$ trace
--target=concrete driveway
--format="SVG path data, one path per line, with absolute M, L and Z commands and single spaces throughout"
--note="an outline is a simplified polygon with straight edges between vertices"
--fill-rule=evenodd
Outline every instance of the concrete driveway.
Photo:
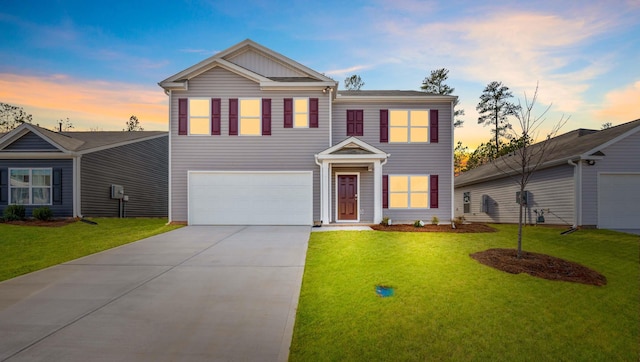
M 284 226 L 190 226 L 0 283 L 0 361 L 287 361 L 304 266 L 310 227 Z

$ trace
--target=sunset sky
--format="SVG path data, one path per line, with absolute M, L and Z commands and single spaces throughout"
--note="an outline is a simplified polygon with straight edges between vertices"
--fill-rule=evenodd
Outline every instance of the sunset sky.
M 493 1 L 429 1 L 407 0 L 383 1 L 167 1 L 52 1 L 3 0 L 0 9 L 0 102 L 21 106 L 42 126 L 53 127 L 59 119 L 68 117 L 77 130 L 121 130 L 131 115 L 136 115 L 146 130 L 167 130 L 167 99 L 158 82 L 214 54 L 248 38 L 333 78 L 342 84 L 347 75 L 359 74 L 365 82 L 363 89 L 418 89 L 431 70 L 443 67 L 450 69 L 449 85 L 455 88 L 466 114 L 464 127 L 456 130 L 456 139 L 473 148 L 491 137 L 489 128 L 478 125 L 476 107 L 482 90 L 491 81 L 502 81 L 521 100 L 525 92 L 530 96 L 539 82 L 539 111 L 552 104 L 546 123 L 550 128 L 563 114 L 572 117 L 560 132 L 581 128 L 599 128 L 605 121 L 616 125 L 640 118 L 640 0 L 616 1 Z

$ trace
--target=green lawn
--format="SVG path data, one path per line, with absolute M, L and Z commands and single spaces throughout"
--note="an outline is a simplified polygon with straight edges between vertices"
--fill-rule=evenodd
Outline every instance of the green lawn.
M 126 219 L 101 218 L 92 220 L 99 224 L 91 225 L 80 221 L 60 227 L 19 226 L 0 223 L 0 281 L 12 278 L 17 276 L 111 248 L 175 229 L 180 226 L 166 226 L 166 219 L 152 218 L 132 218 Z
M 526 227 L 523 244 L 525 250 L 548 254 L 583 264 L 605 275 L 609 283 L 603 287 L 540 279 L 523 274 L 513 275 L 485 266 L 470 258 L 468 254 L 496 247 L 515 248 L 517 227 L 509 225 L 497 225 L 498 233 L 468 234 L 437 233 L 345 232 L 312 233 L 310 241 L 290 356 L 290 361 L 438 361 L 442 360 L 563 361 L 638 361 L 640 356 L 640 245 L 640 237 L 602 230 L 585 230 L 562 236 L 557 228 Z M 374 290 L 376 283 L 395 287 L 395 296 L 388 298 L 376 297 Z

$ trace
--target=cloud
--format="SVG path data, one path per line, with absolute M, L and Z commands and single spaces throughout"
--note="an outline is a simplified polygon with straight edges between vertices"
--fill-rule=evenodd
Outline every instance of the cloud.
M 0 100 L 10 104 L 22 106 L 26 112 L 34 114 L 34 122 L 46 126 L 54 126 L 57 119 L 69 117 L 77 130 L 86 130 L 98 126 L 105 130 L 121 130 L 131 115 L 136 115 L 140 120 L 143 127 L 148 130 L 167 130 L 167 98 L 159 87 L 145 87 L 133 84 L 95 80 L 79 80 L 64 74 L 55 74 L 43 76 L 20 75 L 0 73 Z
M 372 66 L 364 65 L 357 65 L 348 68 L 331 70 L 324 71 L 324 75 L 325 74 L 329 76 L 344 76 L 351 75 L 359 71 L 365 70 L 371 67 Z
M 606 94 L 604 98 L 604 107 L 594 112 L 596 117 L 604 122 L 611 122 L 615 124 L 627 122 L 640 118 L 640 109 L 638 106 L 640 99 L 640 80 L 633 83 L 622 88 L 611 91 Z

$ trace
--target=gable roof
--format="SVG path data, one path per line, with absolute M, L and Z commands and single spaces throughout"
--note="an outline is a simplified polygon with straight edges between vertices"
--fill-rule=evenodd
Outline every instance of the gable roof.
M 95 151 L 164 136 L 169 134 L 163 131 L 138 131 L 134 132 L 116 131 L 67 132 L 56 132 L 28 123 L 24 123 L 13 130 L 5 134 L 0 134 L 0 153 L 5 148 L 25 135 L 29 133 L 33 133 L 52 145 L 60 151 L 67 153 L 87 153 Z M 14 153 L 19 151 L 10 151 Z
M 295 61 L 283 55 L 265 47 L 249 39 L 247 39 L 206 59 L 158 83 L 164 90 L 176 89 L 187 90 L 189 80 L 215 67 L 221 67 L 260 84 L 263 89 L 287 87 L 317 87 L 321 89 L 325 87 L 337 87 L 337 82 L 330 78 Z M 290 69 L 295 76 L 271 76 L 267 74 L 260 74 L 239 64 L 233 60 L 246 52 L 254 52 L 282 67 Z
M 640 119 L 603 130 L 578 129 L 532 145 L 532 153 L 536 148 L 550 141 L 548 148 L 550 151 L 545 154 L 539 169 L 550 167 L 565 163 L 569 160 L 599 159 L 607 155 L 601 151 L 606 147 L 640 131 Z M 455 186 L 462 186 L 501 178 L 506 176 L 493 163 L 486 164 L 465 172 L 455 178 Z M 514 156 L 506 155 L 497 159 L 496 162 L 503 162 L 507 164 L 516 165 L 517 161 Z
M 332 160 L 345 159 L 349 160 L 352 159 L 386 159 L 391 155 L 357 138 L 352 136 L 333 146 L 315 155 L 317 160 L 331 159 Z

